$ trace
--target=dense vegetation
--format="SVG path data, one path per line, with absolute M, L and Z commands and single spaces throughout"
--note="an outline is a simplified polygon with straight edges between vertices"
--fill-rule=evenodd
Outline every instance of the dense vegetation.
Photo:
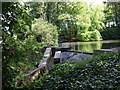
M 106 27 L 104 31 L 102 32 L 101 33 L 103 37 L 104 40 L 115 40 L 120 39 L 120 26 L 113 26 L 109 27 Z
M 53 45 L 57 45 L 58 41 L 58 36 L 57 27 L 40 18 L 39 19 L 35 19 L 32 25 L 32 30 L 28 33 L 31 34 L 33 33 L 35 36 L 38 42 L 43 42 L 47 44 L 47 43 Z
M 59 2 L 61 3 L 53 2 L 55 3 L 50 2 L 46 2 L 44 3 L 35 3 L 31 5 L 34 6 L 40 6 L 35 10 L 39 12 L 34 14 L 37 16 L 35 17 L 37 17 L 39 13 L 39 16 L 46 20 L 50 23 L 52 23 L 58 27 L 59 36 L 64 40 L 62 41 L 87 41 L 102 40 L 102 38 L 100 32 L 102 29 L 104 24 L 103 22 L 104 20 L 103 5 L 94 6 L 90 6 L 85 2 Z M 32 3 L 27 3 L 30 4 Z
M 102 20 L 103 22 L 103 17 L 102 6 L 101 8 L 99 7 L 92 7 L 87 5 L 87 3 L 83 2 L 79 2 L 75 3 L 65 3 L 64 6 L 62 5 L 63 6 L 61 12 L 60 10 L 61 14 L 58 17 L 58 22 L 60 23 L 59 28 L 60 28 L 59 32 L 60 36 L 68 41 L 80 40 L 81 41 L 100 40 L 102 39 L 100 34 L 98 30 L 102 29 L 103 24 Z M 99 10 L 99 12 L 96 11 Z M 97 38 L 96 36 L 97 34 Z
M 120 27 L 120 17 L 119 19 L 120 15 L 120 2 L 118 3 L 113 3 L 115 2 L 112 3 L 107 5 L 104 10 L 105 15 L 105 19 L 104 22 L 106 26 L 105 28 L 104 26 L 104 29 L 101 33 L 104 40 L 109 40 L 120 39 L 120 31 L 119 33 Z
M 21 83 L 24 79 L 24 75 L 36 68 L 39 63 L 41 58 L 42 58 L 42 54 L 41 51 L 42 47 L 49 45 L 57 45 L 57 34 L 57 28 L 51 24 L 47 23 L 47 21 L 40 19 L 35 19 L 35 20 L 30 17 L 32 17 L 30 13 L 29 15 L 29 10 L 28 6 L 24 5 L 24 6 L 19 3 L 15 3 L 11 2 L 12 3 L 3 3 L 3 15 L 2 19 L 3 23 L 3 56 L 3 64 L 2 62 L 3 68 L 2 67 L 3 73 L 3 88 L 8 88 L 14 87 L 21 86 Z
M 40 79 L 35 82 L 28 85 L 29 87 L 34 88 L 32 87 L 37 87 L 42 90 L 70 90 L 91 89 L 95 89 L 99 90 L 108 89 L 115 88 L 113 89 L 118 89 L 120 88 L 119 83 L 120 85 L 120 71 L 119 73 L 120 67 L 120 53 L 114 54 L 113 53 L 107 54 L 108 53 L 101 55 L 93 57 L 92 59 L 78 62 L 74 62 L 58 64 L 53 66 L 48 72 L 49 73 L 44 74 L 44 76 Z
M 25 3 L 28 5 L 33 9 L 30 11 L 33 16 L 37 18 L 40 17 L 47 21 L 49 22 L 47 23 L 52 23 L 58 27 L 59 36 L 61 37 L 63 41 L 91 41 L 109 39 L 120 39 L 120 34 L 116 31 L 119 31 L 115 29 L 119 28 L 119 24 L 120 20 L 119 21 L 120 11 L 119 4 L 115 3 L 106 5 L 94 5 L 96 6 L 89 5 L 85 2 L 48 2 L 44 2 L 40 3 Z M 110 24 L 112 22 L 115 24 Z M 105 34 L 109 33 L 108 34 L 108 35 Z M 117 37 L 114 36 L 116 35 Z M 115 34 L 117 33 L 117 35 Z M 111 38 L 110 36 L 111 34 Z M 116 33 L 113 33 L 114 32 Z
M 2 46 L 3 44 L 2 51 L 3 55 L 2 59 L 3 81 L 3 89 L 10 88 L 15 88 L 19 86 L 22 87 L 24 80 L 24 75 L 28 73 L 37 67 L 42 57 L 42 50 L 41 50 L 44 46 L 51 45 L 58 45 L 58 36 L 62 38 L 63 41 L 92 41 L 106 39 L 120 39 L 119 26 L 119 22 L 118 18 L 120 14 L 119 6 L 116 10 L 116 5 L 113 5 L 108 7 L 104 7 L 104 5 L 100 5 L 96 6 L 89 5 L 85 2 L 40 2 L 36 3 L 32 2 L 21 3 L 17 2 L 2 2 L 2 17 L 0 18 L 2 21 L 2 41 L 3 39 Z M 41 82 L 38 81 L 34 84 L 37 88 L 41 83 L 41 88 L 43 88 L 43 86 L 48 84 L 49 85 L 44 88 L 50 88 L 50 84 L 54 83 L 54 86 L 50 89 L 61 87 L 61 88 L 65 87 L 72 88 L 73 84 L 77 89 L 77 85 L 81 85 L 75 81 L 79 81 L 77 77 L 73 77 L 78 74 L 81 76 L 78 77 L 83 77 L 82 75 L 79 74 L 80 70 L 84 70 L 86 70 L 84 74 L 84 71 L 83 72 L 85 77 L 84 78 L 88 80 L 86 81 L 80 79 L 82 83 L 83 83 L 81 87 L 84 88 L 88 88 L 87 86 L 91 87 L 89 88 L 96 88 L 97 85 L 94 87 L 92 82 L 90 85 L 89 82 L 94 81 L 98 83 L 102 83 L 103 87 L 107 87 L 106 85 L 110 87 L 117 87 L 118 82 L 111 84 L 117 77 L 118 72 L 112 72 L 112 74 L 117 74 L 113 77 L 108 75 L 113 81 L 108 82 L 108 84 L 106 84 L 108 79 L 105 79 L 106 82 L 100 81 L 95 81 L 95 79 L 92 75 L 94 74 L 94 72 L 90 72 L 91 69 L 96 70 L 104 68 L 104 69 L 109 71 L 109 66 L 113 65 L 113 71 L 119 69 L 118 65 L 118 61 L 115 60 L 119 59 L 119 55 L 113 55 L 113 57 L 111 56 L 107 56 L 108 61 L 102 61 L 105 57 L 102 57 L 100 62 L 93 62 L 94 60 L 90 63 L 91 67 L 82 67 L 78 65 L 76 67 L 76 63 L 67 63 L 54 66 L 44 77 L 39 81 Z M 115 18 L 116 25 L 112 26 L 106 27 L 104 25 L 114 20 Z M 107 75 L 106 71 L 103 70 L 103 75 Z M 102 66 L 101 62 L 106 65 L 106 67 L 102 67 Z M 109 61 L 112 60 L 108 57 L 112 57 L 113 61 Z M 47 82 L 47 77 L 49 81 L 50 79 L 50 83 Z M 64 73 L 69 76 L 64 76 L 63 72 Z M 68 82 L 67 84 L 67 77 L 70 82 Z M 101 78 L 108 78 L 106 77 L 105 77 L 101 76 Z M 97 75 L 101 73 L 102 72 L 98 72 Z M 62 78 L 58 77 L 60 74 Z M 55 83 L 59 83 L 60 86 L 56 86 L 59 85 Z M 69 75 L 72 77 L 70 80 Z M 66 81 L 62 80 L 63 77 Z M 105 12 L 106 16 L 104 16 L 104 12 Z M 95 60 L 100 60 L 100 58 L 99 58 Z M 96 76 L 96 78 L 99 78 L 99 76 Z M 56 81 L 53 81 L 55 77 Z M 97 88 L 102 87 L 101 85 Z M 64 85 L 63 87 L 63 83 L 66 83 Z M 92 78 L 87 78 L 87 77 L 91 77 Z M 46 82 L 46 84 L 42 83 Z M 112 62 L 117 61 L 114 63 Z M 88 75 L 86 75 L 87 72 Z M 117 18 L 114 17 L 116 16 Z M 90 75 L 88 74 L 91 73 Z M 71 79 L 76 79 L 74 80 Z

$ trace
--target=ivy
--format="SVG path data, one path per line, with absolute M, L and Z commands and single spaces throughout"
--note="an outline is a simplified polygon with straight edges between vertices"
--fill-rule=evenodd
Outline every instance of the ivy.
M 41 89 L 57 90 L 60 89 L 71 89 L 69 90 L 78 89 L 112 89 L 110 88 L 118 89 L 120 88 L 119 85 L 120 81 L 119 80 L 120 75 L 119 77 L 120 71 L 119 73 L 120 66 L 119 68 L 120 60 L 119 53 L 113 53 L 107 54 L 107 53 L 102 55 L 96 56 L 93 57 L 93 58 L 89 60 L 76 62 L 64 63 L 56 65 L 53 66 L 48 72 L 49 73 L 44 74 L 44 76 L 40 79 L 35 82 L 32 83 L 31 87 L 35 86 L 33 87 L 37 88 L 38 87 Z M 81 65 L 84 64 L 83 66 Z

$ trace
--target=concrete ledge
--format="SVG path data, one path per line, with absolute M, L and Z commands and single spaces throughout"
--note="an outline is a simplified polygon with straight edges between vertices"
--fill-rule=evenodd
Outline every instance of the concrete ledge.
M 113 52 L 113 50 L 111 49 L 96 49 L 95 51 L 94 49 L 94 54 L 100 54 L 106 52 Z
M 69 50 L 64 52 L 72 52 L 79 53 L 92 55 L 93 53 L 80 51 L 75 51 Z
M 48 66 L 48 62 L 50 59 L 52 55 L 52 50 L 51 52 L 52 49 L 51 48 L 47 48 L 44 53 L 44 58 L 41 60 L 39 66 L 38 64 L 38 68 L 37 68 L 26 75 L 25 78 L 26 81 L 31 82 L 36 80 L 41 76 L 42 76 L 45 71 L 47 70 Z
M 42 74 L 46 71 L 46 67 L 47 66 L 43 65 L 42 66 L 37 68 L 25 76 L 25 80 L 29 82 L 32 82 L 36 80 L 41 76 L 44 75 Z
M 46 49 L 44 53 L 43 59 L 41 61 L 40 59 L 40 64 L 38 66 L 38 68 L 37 68 L 26 75 L 25 76 L 25 80 L 29 82 L 32 82 L 36 80 L 43 75 L 43 74 L 49 67 L 48 68 L 49 65 L 48 64 L 52 56 L 54 56 L 55 63 L 56 63 L 60 62 L 61 52 L 62 51 L 66 51 L 70 49 L 70 47 L 63 47 L 51 46 L 47 48 Z M 58 51 L 59 50 L 61 51 Z
M 61 55 L 61 51 L 56 51 L 54 57 L 54 62 L 55 64 L 60 62 Z
M 44 53 L 43 59 L 41 60 L 39 65 L 37 66 L 40 67 L 41 65 L 45 65 L 47 69 L 48 63 L 48 62 L 50 59 L 52 55 L 52 49 L 51 48 L 47 48 Z
M 55 55 L 55 51 L 59 51 L 63 52 L 71 49 L 71 47 L 60 47 L 54 46 L 50 46 L 51 49 L 52 47 L 52 51 L 53 57 Z
M 117 48 L 105 49 L 98 49 L 94 50 L 94 54 L 100 54 L 106 52 L 119 52 L 120 51 L 120 47 L 115 47 Z
M 115 47 L 117 48 L 110 48 L 114 51 L 112 52 L 119 52 L 120 51 L 120 47 Z

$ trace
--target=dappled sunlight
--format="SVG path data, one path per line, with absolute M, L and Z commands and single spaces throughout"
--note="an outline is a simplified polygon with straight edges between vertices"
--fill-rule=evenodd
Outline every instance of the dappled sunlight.
M 21 0 L 18 2 L 14 2 L 2 2 L 2 12 L 1 17 L 2 25 L 0 25 L 2 31 L 2 35 L 0 35 L 0 46 L 2 53 L 0 52 L 3 56 L 2 59 L 2 71 L 3 77 L 2 75 L 3 82 L 2 86 L 4 90 L 10 89 L 29 88 L 29 89 L 34 88 L 39 88 L 40 90 L 45 89 L 51 90 L 62 89 L 60 90 L 69 89 L 73 89 L 77 90 L 82 89 L 87 89 L 114 88 L 119 87 L 118 84 L 119 75 L 118 71 L 120 55 L 119 54 L 119 49 L 115 47 L 120 47 L 120 2 L 111 2 L 111 0 L 103 3 L 104 0 L 70 0 L 66 0 L 62 2 L 57 2 L 57 0 L 48 0 L 52 2 L 44 2 L 44 0 L 38 2 L 34 0 L 36 2 L 30 2 L 31 0 Z M 99 55 L 95 55 L 96 57 L 92 56 L 96 53 L 92 51 L 98 49 L 95 51 L 100 51 L 115 52 L 114 54 L 108 55 L 104 52 L 103 56 Z

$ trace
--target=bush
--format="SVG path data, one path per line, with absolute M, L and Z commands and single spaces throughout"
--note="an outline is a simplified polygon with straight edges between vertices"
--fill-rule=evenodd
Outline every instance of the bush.
M 68 63 L 58 64 L 51 68 L 42 78 L 35 82 L 31 84 L 31 87 L 39 87 L 40 89 L 51 90 L 70 90 L 88 89 L 101 89 L 120 88 L 119 83 L 120 85 L 120 71 L 119 73 L 120 65 L 120 53 L 118 54 L 114 54 L 110 53 L 112 54 L 104 54 L 100 56 L 100 55 L 91 59 L 91 60 L 80 62 L 74 62 Z
M 93 30 L 95 31 L 90 31 L 83 33 L 78 34 L 78 40 L 83 41 L 89 41 L 102 40 L 102 38 L 100 32 L 97 30 Z
M 55 45 L 57 45 L 58 41 L 58 36 L 57 27 L 40 18 L 39 19 L 35 19 L 33 22 L 32 27 L 32 33 L 35 35 L 38 42 L 43 42 Z
M 33 70 L 34 70 L 39 63 L 41 58 L 42 58 L 42 53 L 41 55 L 40 49 L 46 44 L 38 43 L 33 36 L 30 36 L 23 41 L 19 40 L 20 39 L 16 39 L 13 37 L 9 37 L 9 38 L 7 37 L 5 42 L 3 44 L 3 55 L 4 55 L 2 64 L 3 66 L 2 65 L 3 75 L 3 84 L 4 82 L 3 86 L 4 90 L 6 88 L 15 88 L 22 85 L 22 81 L 24 81 L 24 75 Z M 5 52 L 6 51 L 8 52 Z
M 111 26 L 113 27 L 106 27 L 106 29 L 102 32 L 101 33 L 102 36 L 104 40 L 109 40 L 120 39 L 120 33 L 119 29 L 120 31 L 120 26 L 114 27 L 116 26 Z

